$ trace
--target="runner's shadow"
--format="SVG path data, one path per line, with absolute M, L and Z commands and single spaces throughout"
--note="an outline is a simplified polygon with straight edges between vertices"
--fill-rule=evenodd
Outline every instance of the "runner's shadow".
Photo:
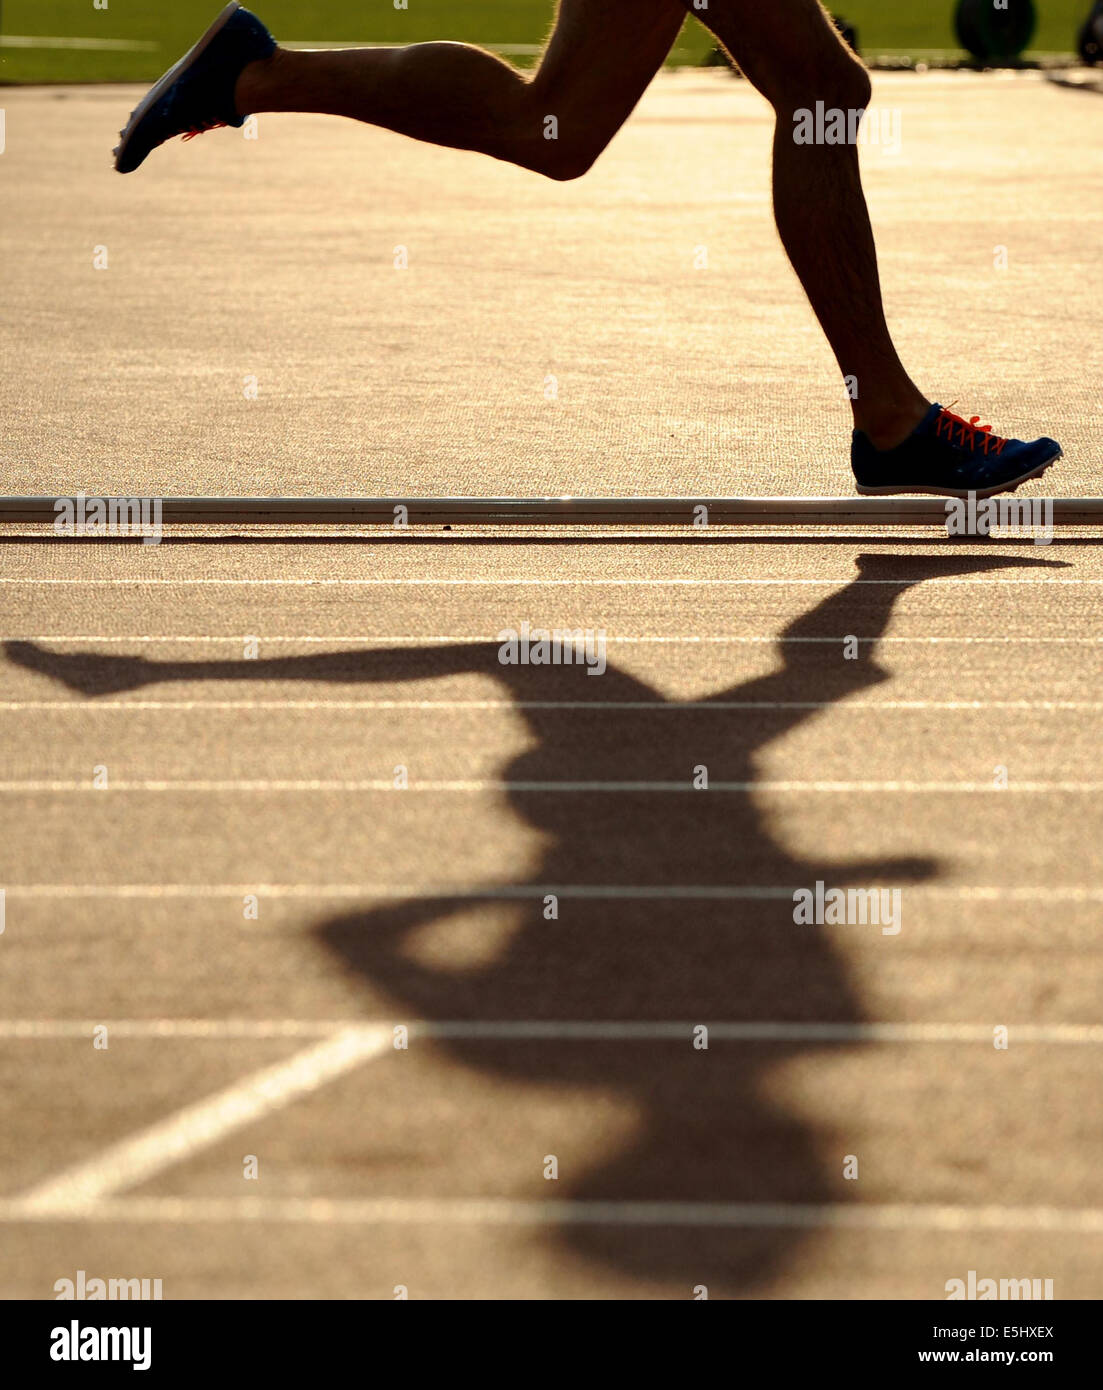
M 885 804 L 878 824 L 890 826 L 905 853 L 834 858 L 798 855 L 779 841 L 753 791 L 552 791 L 515 787 L 508 801 L 521 821 L 540 832 L 544 852 L 532 875 L 533 897 L 513 905 L 514 931 L 495 959 L 474 969 L 433 968 L 409 950 L 414 933 L 472 911 L 471 900 L 427 896 L 337 917 L 320 926 L 319 937 L 341 962 L 393 998 L 399 1019 L 484 1023 L 851 1024 L 864 1018 L 848 969 L 821 928 L 793 923 L 793 887 L 902 886 L 934 878 L 938 864 L 906 854 L 910 833 L 903 808 Z M 761 1294 L 806 1236 L 797 1226 L 702 1222 L 702 1203 L 753 1204 L 760 1221 L 768 1204 L 845 1202 L 842 1148 L 770 1095 L 772 1072 L 815 1051 L 807 1040 L 726 1041 L 714 1036 L 701 1051 L 687 1026 L 682 1040 L 497 1039 L 457 1036 L 433 1043 L 473 1070 L 522 1084 L 572 1089 L 634 1103 L 639 1119 L 631 1140 L 612 1156 L 590 1157 L 585 1133 L 515 1128 L 510 1113 L 487 1139 L 487 1167 L 476 1191 L 451 1172 L 439 1197 L 568 1197 L 577 1202 L 691 1204 L 683 1209 L 649 1207 L 653 1220 L 577 1220 L 553 1228 L 567 1250 L 672 1293 L 706 1284 L 714 1294 Z M 859 557 L 859 576 L 788 625 L 772 671 L 686 708 L 611 665 L 599 679 L 581 667 L 502 666 L 497 643 L 345 652 L 254 661 L 152 662 L 137 658 L 52 653 L 26 643 L 8 643 L 8 657 L 87 693 L 114 693 L 164 681 L 210 679 L 391 683 L 476 673 L 492 676 L 510 692 L 532 744 L 501 773 L 505 782 L 675 782 L 687 786 L 703 764 L 710 783 L 753 784 L 765 749 L 808 719 L 830 713 L 800 705 L 853 698 L 890 679 L 867 640 L 854 661 L 843 658 L 843 636 L 882 637 L 899 596 L 926 579 L 1053 562 L 1007 556 Z M 725 890 L 764 886 L 790 890 L 775 901 L 725 895 Z M 539 888 L 562 889 L 556 920 L 547 920 Z M 556 1153 L 560 1166 L 556 1190 L 541 1178 L 546 1153 Z M 894 942 L 871 926 L 847 929 L 875 937 L 890 952 Z M 503 861 L 499 884 L 519 886 L 513 866 Z M 815 767 L 792 770 L 796 779 L 816 781 Z M 605 702 L 639 707 L 602 712 Z M 792 639 L 838 637 L 830 645 Z

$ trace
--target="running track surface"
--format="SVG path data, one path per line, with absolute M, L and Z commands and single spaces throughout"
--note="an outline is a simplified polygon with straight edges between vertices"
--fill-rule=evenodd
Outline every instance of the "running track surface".
M 761 538 L 450 533 L 336 538 L 175 537 L 159 547 L 6 538 L 0 546 L 0 885 L 6 888 L 0 979 L 0 1292 L 46 1298 L 63 1276 L 161 1277 L 166 1297 L 533 1297 L 755 1297 L 939 1298 L 951 1277 L 1053 1278 L 1057 1297 L 1098 1297 L 1103 1239 L 1098 1098 L 1103 1062 L 1099 740 L 1103 565 L 1094 537 L 952 546 L 932 536 Z M 561 186 L 338 122 L 264 117 L 256 142 L 226 132 L 165 153 L 131 181 L 109 176 L 105 155 L 136 91 L 6 91 L 5 270 L 2 491 L 442 493 L 845 493 L 845 404 L 768 222 L 766 115 L 748 89 L 718 73 L 663 76 L 589 180 Z M 866 155 L 889 303 L 905 355 L 930 389 L 1009 430 L 1049 429 L 1069 452 L 1052 490 L 1098 496 L 1098 324 L 1099 94 L 1042 80 L 954 75 L 878 79 L 881 102 L 902 114 L 901 153 Z M 494 637 L 524 622 L 605 631 L 609 670 L 501 666 Z M 792 890 L 816 884 L 899 888 L 902 927 L 794 924 Z

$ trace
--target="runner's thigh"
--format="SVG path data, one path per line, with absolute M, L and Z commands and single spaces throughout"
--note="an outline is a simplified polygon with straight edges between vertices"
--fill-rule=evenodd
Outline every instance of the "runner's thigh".
M 553 32 L 532 83 L 532 94 L 546 112 L 559 118 L 560 138 L 580 139 L 597 149 L 603 148 L 624 122 L 666 58 L 687 15 L 680 0 L 560 0 Z
M 695 10 L 692 0 L 681 0 L 687 10 L 715 34 L 753 84 L 775 104 L 808 96 L 846 96 L 849 90 L 859 99 L 868 82 L 864 67 L 841 38 L 819 0 L 707 0 L 707 7 Z

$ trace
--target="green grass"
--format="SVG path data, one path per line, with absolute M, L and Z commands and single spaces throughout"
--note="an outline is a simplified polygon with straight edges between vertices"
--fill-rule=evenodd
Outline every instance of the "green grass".
M 92 0 L 0 0 L 0 27 L 4 34 L 103 39 L 157 44 L 157 48 L 130 52 L 0 48 L 0 82 L 151 81 L 184 51 L 219 9 L 219 0 L 110 0 L 107 10 L 94 10 Z M 410 0 L 408 10 L 396 10 L 392 0 L 256 0 L 256 7 L 278 38 L 287 40 L 413 42 L 444 38 L 486 44 L 538 44 L 546 35 L 554 9 L 553 0 Z M 857 27 L 865 56 L 958 52 L 952 31 L 952 0 L 841 0 L 838 9 Z M 1033 51 L 1073 52 L 1078 30 L 1090 8 L 1090 0 L 1038 0 L 1040 19 Z M 685 26 L 673 58 L 678 63 L 700 63 L 714 45 L 709 35 L 693 20 Z

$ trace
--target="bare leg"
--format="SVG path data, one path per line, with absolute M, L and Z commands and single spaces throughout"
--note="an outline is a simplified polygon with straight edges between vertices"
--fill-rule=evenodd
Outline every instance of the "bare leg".
M 458 43 L 427 43 L 396 49 L 325 50 L 304 52 L 279 49 L 272 58 L 247 66 L 237 83 L 236 98 L 239 113 L 274 111 L 319 112 L 346 116 L 436 144 L 482 152 L 560 180 L 584 174 L 619 129 L 669 52 L 685 18 L 679 0 L 561 0 L 554 30 L 540 66 L 531 79 L 489 52 Z
M 867 71 L 839 38 L 817 0 L 712 0 L 697 16 L 713 30 L 746 75 L 774 106 L 777 116 L 773 161 L 775 218 L 783 244 L 835 354 L 844 377 L 856 377 L 858 394 L 852 402 L 856 427 L 865 430 L 879 449 L 894 446 L 910 433 L 930 404 L 911 380 L 899 359 L 885 320 L 874 240 L 860 178 L 857 147 L 850 145 L 801 145 L 794 140 L 794 112 L 823 100 L 827 108 L 865 110 L 872 92 Z
M 889 333 L 882 303 L 875 246 L 860 179 L 857 149 L 849 145 L 798 145 L 794 139 L 794 112 L 823 100 L 828 107 L 863 109 L 870 98 L 869 74 L 841 42 L 817 0 L 711 0 L 706 9 L 695 10 L 691 0 L 561 0 L 556 25 L 540 67 L 531 79 L 486 51 L 459 44 L 433 42 L 399 49 L 282 51 L 243 70 L 236 95 L 239 112 L 305 111 L 344 115 L 440 145 L 479 151 L 560 180 L 585 173 L 632 110 L 673 44 L 687 9 L 710 26 L 749 78 L 775 107 L 774 182 L 775 215 L 781 239 L 844 373 L 858 382 L 853 417 L 878 447 L 890 447 L 908 435 L 930 405 L 903 368 Z

